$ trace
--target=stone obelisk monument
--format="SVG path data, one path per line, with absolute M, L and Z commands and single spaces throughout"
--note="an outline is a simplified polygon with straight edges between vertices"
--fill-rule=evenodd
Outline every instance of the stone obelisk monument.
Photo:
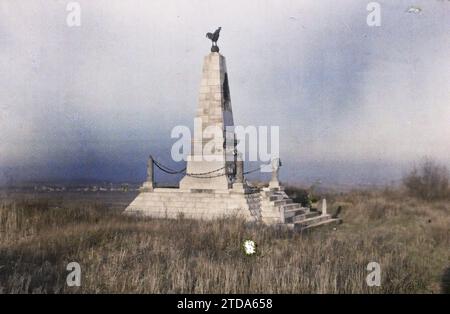
M 234 125 L 227 69 L 225 57 L 220 54 L 217 44 L 221 28 L 212 33 L 208 33 L 207 37 L 212 40 L 211 53 L 204 58 L 196 117 L 194 121 L 194 135 L 192 141 L 191 153 L 188 157 L 185 177 L 180 181 L 180 188 L 159 188 L 154 182 L 153 164 L 159 165 L 151 156 L 148 161 L 147 180 L 141 188 L 141 192 L 126 209 L 124 213 L 162 218 L 177 218 L 181 213 L 185 218 L 210 219 L 230 216 L 243 218 L 248 221 L 257 221 L 269 224 L 286 224 L 295 229 L 302 229 L 332 222 L 331 216 L 322 209 L 322 216 L 293 202 L 286 194 L 278 179 L 281 163 L 279 159 L 274 159 L 272 163 L 273 173 L 268 187 L 264 188 L 248 187 L 244 176 L 243 165 L 243 156 L 236 149 L 237 144 Z
M 202 75 L 194 131 L 194 135 L 192 141 L 191 154 L 188 158 L 187 165 L 187 174 L 180 182 L 180 189 L 186 190 L 197 189 L 204 189 L 225 190 L 231 188 L 231 183 L 230 178 L 234 177 L 235 169 L 235 152 L 236 146 L 235 135 L 233 129 L 233 117 L 227 71 L 225 57 L 217 52 L 212 52 L 204 58 Z

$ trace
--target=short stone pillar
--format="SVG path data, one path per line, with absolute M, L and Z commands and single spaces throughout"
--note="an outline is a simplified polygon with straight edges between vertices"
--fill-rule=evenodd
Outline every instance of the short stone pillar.
M 237 160 L 236 161 L 236 177 L 235 182 L 238 183 L 243 183 L 244 181 L 244 174 L 243 176 L 244 168 L 244 163 L 242 159 L 238 156 Z
M 233 189 L 236 190 L 244 190 L 244 162 L 240 153 L 238 153 L 236 157 L 236 171 L 235 180 L 233 184 Z
M 153 191 L 154 187 L 154 165 L 153 158 L 150 154 L 148 161 L 147 162 L 147 181 L 145 182 L 144 183 L 142 187 L 143 191 Z
M 325 198 L 323 198 L 320 204 L 320 208 L 319 209 L 321 212 L 322 216 L 328 215 L 327 214 L 327 202 Z
M 280 158 L 273 158 L 271 163 L 272 167 L 272 177 L 269 183 L 269 188 L 280 188 L 279 175 L 279 170 L 282 164 Z

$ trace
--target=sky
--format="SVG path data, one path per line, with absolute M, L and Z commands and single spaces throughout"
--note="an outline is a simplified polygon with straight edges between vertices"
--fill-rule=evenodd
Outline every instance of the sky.
M 351 184 L 396 182 L 416 162 L 426 155 L 450 167 L 450 2 L 441 0 L 380 1 L 381 26 L 367 25 L 367 1 L 355 0 L 332 1 L 296 0 L 199 1 L 93 0 L 80 1 L 81 23 L 80 27 L 69 27 L 66 22 L 68 1 L 50 0 L 0 0 L 0 185 L 32 180 L 102 180 L 139 182 L 145 178 L 146 159 L 149 153 L 175 167 L 184 167 L 170 162 L 170 149 L 175 140 L 170 137 L 171 129 L 177 125 L 193 126 L 203 59 L 209 53 L 210 41 L 204 35 L 221 25 L 220 52 L 226 57 L 235 125 L 280 126 L 280 154 L 283 164 L 281 179 L 286 182 L 322 182 Z M 159 175 L 159 180 L 171 180 Z

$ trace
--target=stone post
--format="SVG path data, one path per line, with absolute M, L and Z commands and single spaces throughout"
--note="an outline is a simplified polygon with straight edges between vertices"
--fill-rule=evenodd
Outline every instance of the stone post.
M 238 152 L 236 156 L 236 171 L 235 180 L 233 184 L 233 190 L 245 191 L 244 178 L 244 162 L 242 156 L 242 154 Z
M 154 166 L 153 157 L 150 155 L 147 162 L 147 180 L 143 185 L 143 190 L 146 191 L 153 191 L 154 187 Z
M 280 188 L 279 175 L 279 171 L 281 164 L 280 158 L 273 158 L 272 161 L 272 177 L 270 182 L 269 183 L 269 188 Z
M 323 198 L 321 202 L 321 204 L 320 208 L 322 216 L 327 215 L 327 203 L 325 198 Z
M 243 184 L 244 180 L 244 174 L 243 176 L 244 168 L 244 163 L 240 155 L 238 155 L 236 162 L 236 177 L 235 182 L 238 183 Z

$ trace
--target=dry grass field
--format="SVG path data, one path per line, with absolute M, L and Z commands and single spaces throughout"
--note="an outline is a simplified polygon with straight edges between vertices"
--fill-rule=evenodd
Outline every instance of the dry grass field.
M 125 203 L 134 197 L 130 193 L 94 193 L 87 199 L 83 195 L 43 194 L 2 194 L 0 209 L 0 293 L 440 293 L 445 271 L 448 275 L 450 251 L 450 202 L 446 200 L 428 202 L 415 199 L 398 190 L 358 191 L 327 196 L 331 212 L 341 205 L 343 224 L 300 234 L 258 225 L 248 225 L 236 218 L 210 221 L 138 219 L 120 215 Z M 66 286 L 67 263 L 77 261 L 82 267 L 81 287 Z M 373 261 L 381 264 L 381 287 L 368 287 L 366 283 L 367 264 Z M 257 243 L 258 254 L 254 256 L 243 255 L 242 244 L 245 239 L 252 239 Z

